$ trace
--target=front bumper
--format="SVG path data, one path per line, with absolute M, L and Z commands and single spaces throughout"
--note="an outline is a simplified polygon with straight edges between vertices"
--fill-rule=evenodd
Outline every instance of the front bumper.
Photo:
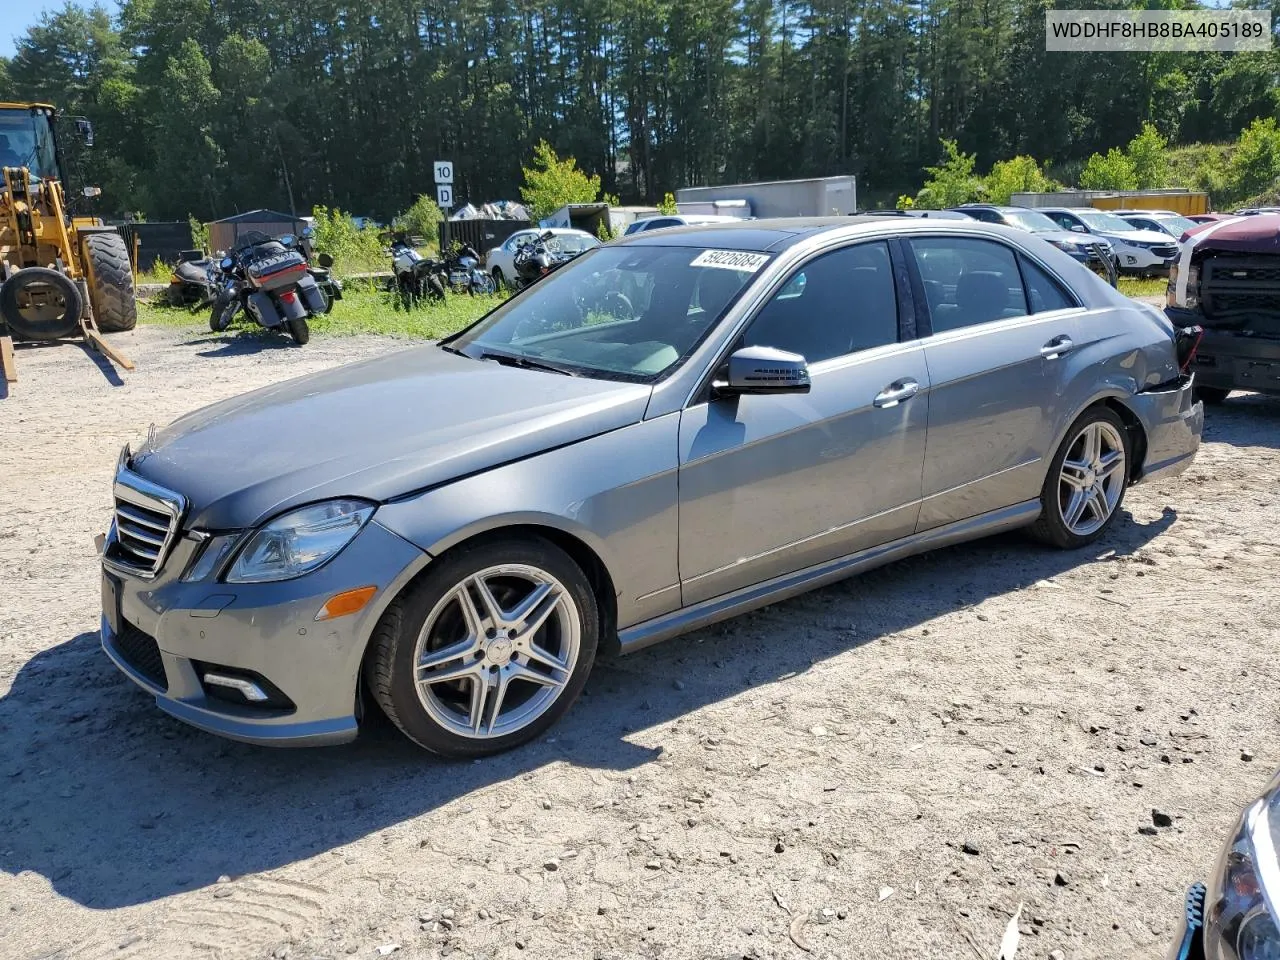
M 1132 407 L 1142 424 L 1148 446 L 1137 480 L 1150 480 L 1179 475 L 1189 467 L 1200 445 L 1204 419 L 1203 404 L 1194 399 L 1194 376 L 1183 375 L 1172 382 L 1136 394 L 1131 401 Z
M 1112 244 L 1120 272 L 1166 273 L 1177 256 L 1161 256 L 1150 250 L 1122 244 L 1118 245 Z
M 1231 390 L 1236 389 L 1280 395 L 1280 339 L 1252 336 L 1233 331 L 1206 327 L 1198 348 L 1193 370 L 1199 385 Z M 1204 324 L 1204 317 L 1198 311 L 1167 307 L 1166 313 L 1174 323 L 1180 322 Z
M 1206 889 L 1204 884 L 1197 882 L 1190 887 L 1186 894 L 1179 928 L 1176 933 L 1166 960 L 1205 960 L 1205 953 L 1203 931 Z
M 199 543 L 186 535 L 174 546 L 159 574 L 149 581 L 103 566 L 101 638 L 105 652 L 123 673 L 154 696 L 159 707 L 176 718 L 209 732 L 251 743 L 294 746 L 326 745 L 350 741 L 357 733 L 356 702 L 360 666 L 368 639 L 387 604 L 428 559 L 426 553 L 379 525 L 375 517 L 337 557 L 315 572 L 293 580 L 258 584 L 186 583 L 179 578 L 193 557 Z M 336 594 L 370 584 L 379 590 L 357 614 L 321 621 L 314 619 L 324 602 Z M 201 681 L 209 671 L 260 682 L 273 696 L 263 704 L 227 697 L 226 690 Z

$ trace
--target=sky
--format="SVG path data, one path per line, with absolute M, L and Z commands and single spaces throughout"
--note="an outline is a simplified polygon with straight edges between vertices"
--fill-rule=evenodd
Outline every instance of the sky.
M 15 51 L 15 39 L 23 35 L 28 27 L 38 22 L 42 12 L 60 10 L 64 5 L 64 0 L 0 0 L 0 56 L 12 56 Z M 105 6 L 114 11 L 118 5 L 114 0 L 106 0 Z M 91 0 L 81 5 L 91 6 Z

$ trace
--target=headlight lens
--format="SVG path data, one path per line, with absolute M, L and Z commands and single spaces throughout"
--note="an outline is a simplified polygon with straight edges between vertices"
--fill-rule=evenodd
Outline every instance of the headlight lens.
M 338 554 L 358 533 L 374 513 L 375 506 L 359 500 L 339 499 L 303 507 L 272 520 L 253 534 L 240 552 L 226 578 L 227 582 L 245 583 L 286 580 L 301 576 L 318 568 Z
M 1280 937 L 1268 901 L 1280 893 L 1275 887 L 1280 871 L 1275 852 L 1273 819 L 1280 810 L 1280 797 L 1273 793 L 1256 802 L 1245 814 L 1239 829 L 1220 857 L 1206 898 L 1204 943 L 1207 960 L 1280 960 Z

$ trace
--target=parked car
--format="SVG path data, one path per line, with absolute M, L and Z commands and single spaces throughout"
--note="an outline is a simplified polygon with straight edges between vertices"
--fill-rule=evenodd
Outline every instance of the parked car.
M 1177 244 L 1165 233 L 1135 229 L 1122 219 L 1109 212 L 1092 208 L 1076 208 L 1052 207 L 1039 210 L 1065 230 L 1102 237 L 1110 243 L 1117 260 L 1118 269 L 1123 273 L 1150 275 L 1165 273 L 1177 251 Z
M 941 210 L 918 208 L 911 209 L 881 209 L 857 210 L 849 216 L 897 216 L 919 218 L 948 219 L 957 219 L 961 220 L 972 219 L 965 215 L 948 210 Z
M 1199 881 L 1188 888 L 1178 930 L 1166 960 L 1266 960 L 1280 955 L 1280 917 L 1277 913 L 1280 895 L 1280 783 L 1279 775 L 1268 786 L 1264 794 L 1243 812 L 1210 872 L 1208 884 Z
M 1243 208 L 1233 211 L 1233 216 L 1251 216 L 1267 214 L 1280 214 L 1280 207 L 1272 206 Z
M 641 234 L 588 251 L 445 340 L 291 380 L 191 413 L 122 452 L 115 474 L 115 519 L 104 541 L 102 645 L 118 667 L 170 714 L 207 731 L 264 744 L 323 744 L 353 739 L 365 710 L 380 709 L 414 742 L 445 755 L 475 757 L 516 746 L 544 733 L 581 693 L 598 651 L 629 652 L 908 555 L 1018 527 L 1066 550 L 1093 543 L 1116 522 L 1129 484 L 1184 471 L 1198 448 L 1204 414 L 1182 369 L 1190 347 L 1161 311 L 1122 296 L 1061 251 L 1028 233 L 976 222 L 870 217 L 748 222 Z
M 1103 237 L 1065 230 L 1046 215 L 1032 208 L 983 204 L 966 204 L 952 209 L 957 212 L 984 222 L 995 223 L 1033 233 L 1112 282 L 1116 271 L 1115 256 L 1110 242 Z
M 1209 223 L 1228 218 L 1233 215 L 1214 212 L 1200 214 L 1191 214 L 1187 215 L 1187 219 L 1199 224 Z
M 708 225 L 719 223 L 741 222 L 742 218 L 724 215 L 691 215 L 677 214 L 675 215 L 662 215 L 634 221 L 626 227 L 623 235 L 628 235 L 677 226 Z
M 1172 211 L 1128 210 L 1110 211 L 1136 229 L 1162 233 L 1177 241 L 1189 230 L 1193 229 L 1199 225 L 1196 221 Z
M 517 278 L 514 261 L 517 250 L 523 245 L 535 241 L 548 232 L 554 235 L 552 239 L 545 241 L 551 253 L 562 260 L 572 257 L 601 245 L 598 239 L 586 231 L 570 228 L 540 228 L 519 231 L 511 235 L 503 244 L 488 251 L 485 258 L 484 265 L 498 287 L 515 287 Z
M 1231 218 L 1195 228 L 1181 244 L 1178 259 L 1170 272 L 1166 295 L 1166 311 L 1174 322 L 1201 325 L 1205 333 L 1196 353 L 1194 367 L 1199 397 L 1210 403 L 1223 402 L 1234 388 L 1280 395 L 1280 244 L 1280 215 L 1268 214 Z

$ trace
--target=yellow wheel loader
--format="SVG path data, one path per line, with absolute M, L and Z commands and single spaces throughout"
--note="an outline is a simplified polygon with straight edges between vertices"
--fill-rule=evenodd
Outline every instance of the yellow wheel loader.
M 41 341 L 79 335 L 117 364 L 130 370 L 134 366 L 98 334 L 133 329 L 137 316 L 133 267 L 123 234 L 93 218 L 72 218 L 68 212 L 64 191 L 64 158 L 58 136 L 59 117 L 52 105 L 0 102 L 0 363 L 5 381 L 15 381 L 12 340 Z M 74 120 L 76 127 L 88 146 L 92 146 L 92 127 L 86 120 Z M 97 188 L 85 188 L 86 197 L 94 195 Z

